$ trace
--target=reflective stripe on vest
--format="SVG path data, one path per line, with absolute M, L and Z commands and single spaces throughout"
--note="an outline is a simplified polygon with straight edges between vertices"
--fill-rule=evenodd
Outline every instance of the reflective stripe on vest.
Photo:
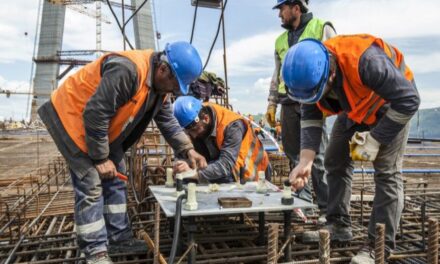
M 324 42 L 324 44 L 327 48 L 336 58 L 339 67 L 343 76 L 343 89 L 350 106 L 350 111 L 347 113 L 349 118 L 357 123 L 370 125 L 376 123 L 376 112 L 387 102 L 368 87 L 362 83 L 358 68 L 360 59 L 365 51 L 372 45 L 375 44 L 382 48 L 387 56 L 392 60 L 395 65 L 404 75 L 407 80 L 411 82 L 413 79 L 413 72 L 405 65 L 403 54 L 396 48 L 384 42 L 383 40 L 367 34 L 361 34 L 357 35 L 348 35 L 335 37 Z M 326 109 L 323 105 L 318 102 L 317 106 L 327 115 L 337 114 L 330 109 Z
M 244 167 L 245 171 L 244 176 L 244 180 L 258 180 L 258 171 L 265 171 L 269 163 L 268 155 L 264 150 L 262 143 L 254 133 L 250 123 L 240 116 L 240 115 L 218 105 L 211 103 L 205 103 L 204 105 L 210 107 L 215 112 L 216 118 L 216 143 L 218 148 L 221 149 L 224 139 L 224 132 L 228 125 L 237 120 L 242 120 L 246 127 L 247 131 L 242 141 L 236 162 L 233 169 L 233 175 L 236 181 L 239 182 L 239 172 L 241 167 Z
M 306 27 L 301 35 L 298 40 L 298 42 L 302 40 L 307 38 L 311 38 L 319 40 L 322 40 L 323 34 L 323 29 L 326 22 L 316 18 L 312 18 L 307 24 Z M 276 40 L 275 47 L 276 52 L 280 58 L 282 64 L 289 48 L 288 37 L 288 31 L 283 32 Z M 281 70 L 280 68 L 279 76 L 279 80 L 278 93 L 282 94 L 286 94 L 285 85 L 281 75 Z
M 136 94 L 125 104 L 118 109 L 114 117 L 110 120 L 108 132 L 108 137 L 110 143 L 117 139 L 125 129 L 129 123 L 133 121 L 136 115 L 140 110 L 144 104 L 148 96 L 149 88 L 146 84 L 147 77 L 150 67 L 150 59 L 154 50 L 133 50 L 107 54 L 86 65 L 74 74 L 68 77 L 60 87 L 51 94 L 51 101 L 68 135 L 83 152 L 87 153 L 88 151 L 85 139 L 85 130 L 83 120 L 83 112 L 88 101 L 94 94 L 101 80 L 101 66 L 104 60 L 110 55 L 119 55 L 127 58 L 136 65 L 137 75 L 139 82 Z

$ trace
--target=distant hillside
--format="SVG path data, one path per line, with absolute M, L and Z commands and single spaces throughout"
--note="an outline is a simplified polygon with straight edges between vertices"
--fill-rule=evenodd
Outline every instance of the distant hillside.
M 431 138 L 440 138 L 440 108 L 432 108 L 430 109 L 422 109 L 415 115 L 411 121 L 410 133 L 410 137 Z

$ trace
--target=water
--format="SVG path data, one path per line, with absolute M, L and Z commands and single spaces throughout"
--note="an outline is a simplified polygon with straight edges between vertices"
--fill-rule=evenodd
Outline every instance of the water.
M 0 121 L 8 120 L 11 118 L 15 121 L 19 121 L 30 118 L 30 114 L 31 106 L 30 108 L 31 101 L 29 95 L 19 94 L 11 94 L 9 98 L 4 94 L 0 94 Z M 27 106 L 29 102 L 29 107 Z

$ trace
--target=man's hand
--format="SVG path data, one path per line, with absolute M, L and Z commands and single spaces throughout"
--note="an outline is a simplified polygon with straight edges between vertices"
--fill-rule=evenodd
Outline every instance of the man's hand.
M 116 168 L 114 164 L 111 160 L 108 160 L 100 164 L 95 165 L 95 169 L 96 168 L 101 179 L 102 180 L 107 180 L 112 179 L 116 176 L 117 172 Z
M 181 173 L 191 170 L 191 169 L 187 162 L 186 162 L 182 160 L 178 160 L 177 163 L 176 161 L 173 167 L 174 174 Z
M 375 139 L 371 136 L 370 132 L 355 132 L 350 142 L 350 155 L 353 161 L 374 161 L 376 158 L 380 147 L 380 143 Z
M 276 113 L 276 105 L 269 105 L 267 109 L 267 111 L 265 115 L 266 119 L 268 123 L 271 127 L 275 127 L 276 125 L 276 121 L 275 117 Z
M 205 158 L 194 150 L 195 149 L 191 149 L 187 151 L 187 156 L 190 164 L 189 164 L 191 168 L 196 169 L 203 169 L 207 167 L 208 165 Z
M 186 161 L 178 160 L 174 165 L 173 169 L 175 174 L 181 173 L 184 178 L 185 179 L 199 180 L 199 175 L 197 170 L 195 168 L 193 171 Z
M 313 150 L 306 149 L 302 149 L 300 155 L 300 160 L 297 166 L 293 169 L 289 175 L 289 180 L 292 186 L 292 187 L 295 191 L 300 190 L 306 185 L 311 174 L 313 162 L 316 154 Z
M 308 178 L 310 177 L 311 173 L 312 166 L 310 166 L 304 165 L 300 163 L 290 172 L 289 176 L 289 180 L 292 186 L 292 187 L 295 191 L 300 190 L 308 183 Z

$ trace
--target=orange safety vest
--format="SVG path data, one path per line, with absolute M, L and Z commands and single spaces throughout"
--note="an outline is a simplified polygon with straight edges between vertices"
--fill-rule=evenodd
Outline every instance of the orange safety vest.
M 376 123 L 376 112 L 387 102 L 368 87 L 362 83 L 359 73 L 359 62 L 362 55 L 371 45 L 375 44 L 382 48 L 388 57 L 393 61 L 395 66 L 399 69 L 408 81 L 413 81 L 413 73 L 405 63 L 403 54 L 396 48 L 388 44 L 381 39 L 367 34 L 361 34 L 357 35 L 352 35 L 338 36 L 328 40 L 323 43 L 332 55 L 334 55 L 341 70 L 343 78 L 343 89 L 351 109 L 347 114 L 350 119 L 360 124 L 363 123 L 369 125 Z M 318 102 L 317 106 L 326 116 L 329 115 L 337 114 L 326 108 Z
M 244 181 L 253 180 L 258 180 L 258 171 L 265 171 L 270 162 L 267 154 L 264 149 L 262 144 L 258 138 L 254 133 L 250 123 L 238 114 L 220 106 L 212 103 L 206 103 L 203 105 L 211 107 L 215 111 L 216 117 L 216 140 L 217 146 L 220 150 L 223 144 L 224 138 L 224 131 L 229 124 L 237 120 L 242 120 L 246 125 L 247 130 L 240 147 L 240 149 L 233 171 L 234 178 L 238 183 L 240 179 L 239 176 L 240 168 L 244 167 L 245 171 L 244 176 Z
M 150 88 L 146 83 L 147 77 L 150 67 L 150 59 L 154 50 L 132 50 L 106 54 L 94 61 L 86 65 L 73 75 L 69 76 L 61 86 L 51 94 L 51 101 L 65 129 L 70 137 L 74 142 L 83 152 L 88 153 L 85 137 L 85 130 L 83 120 L 83 112 L 85 107 L 91 96 L 93 96 L 101 80 L 101 66 L 106 57 L 113 54 L 119 55 L 127 58 L 136 65 L 139 84 L 136 94 L 125 104 L 118 109 L 115 115 L 110 122 L 108 131 L 109 143 L 113 142 L 119 136 L 129 123 L 133 121 L 136 115 L 144 104 L 147 98 Z

